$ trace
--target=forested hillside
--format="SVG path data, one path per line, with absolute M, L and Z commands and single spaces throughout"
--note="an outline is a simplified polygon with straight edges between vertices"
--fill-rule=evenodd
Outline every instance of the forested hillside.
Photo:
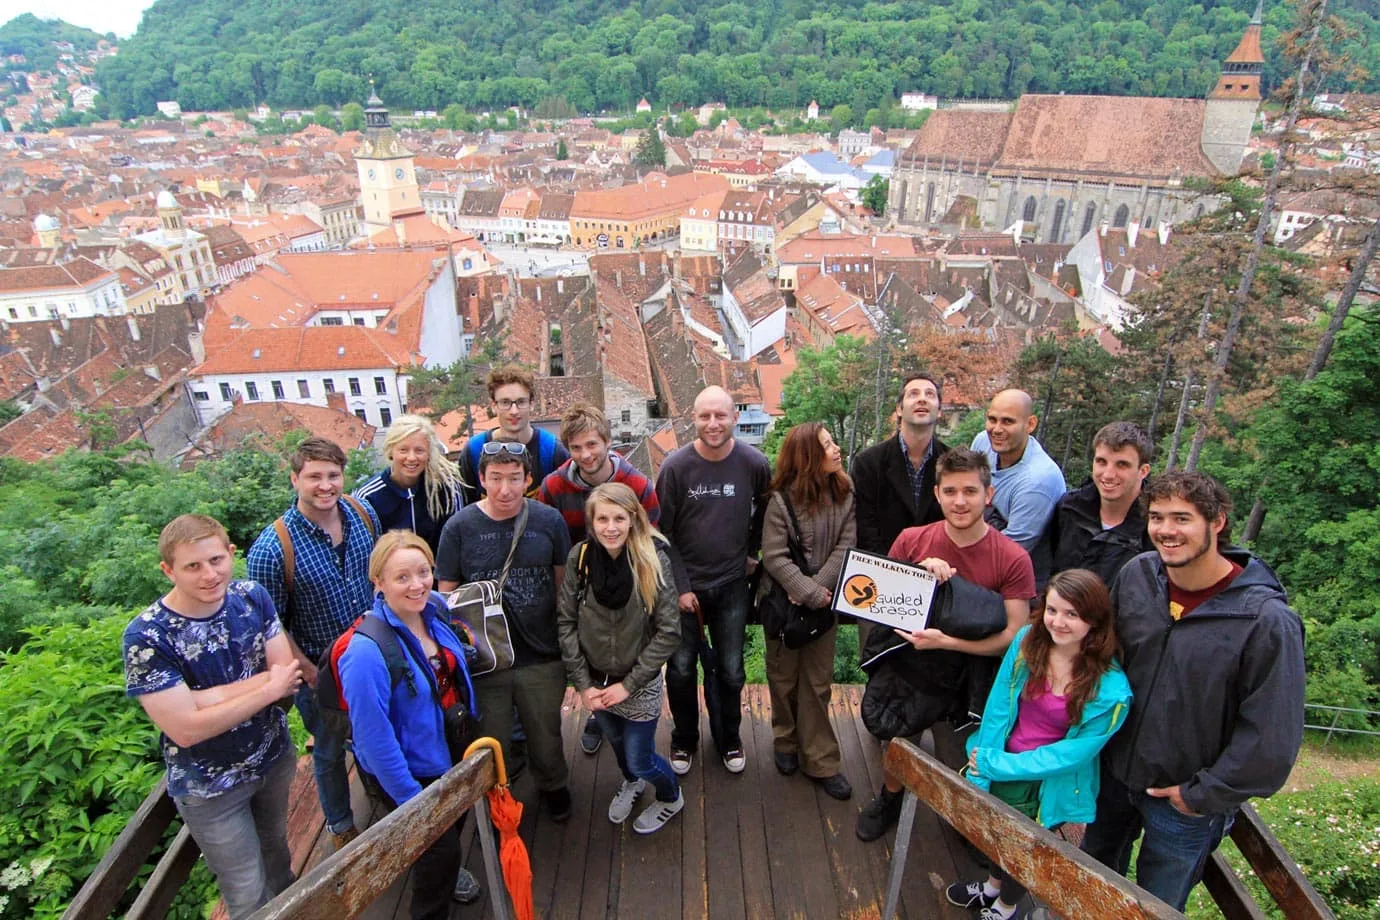
M 1014 97 L 1024 92 L 1049 92 L 1201 96 L 1209 90 L 1249 19 L 1254 0 L 1194 3 L 1189 0 L 1107 0 L 1095 4 L 1064 0 L 909 0 L 893 3 L 838 0 L 827 5 L 806 0 L 649 0 L 624 6 L 596 0 L 516 0 L 455 4 L 442 0 L 248 1 L 230 4 L 159 0 L 146 13 L 138 33 L 99 67 L 99 82 L 116 115 L 151 113 L 157 100 L 176 99 L 184 110 L 329 105 L 364 99 L 371 74 L 389 105 L 409 108 L 528 106 L 559 95 L 578 111 L 627 110 L 643 95 L 659 106 L 721 100 L 732 106 L 802 107 L 814 98 L 826 109 L 844 103 L 860 114 L 909 89 L 961 97 Z M 1338 0 L 1332 8 L 1359 30 L 1348 49 L 1370 74 L 1358 88 L 1380 88 L 1380 26 L 1376 0 Z M 1293 12 L 1279 0 L 1266 6 L 1267 82 L 1278 83 L 1274 42 Z
M 0 26 L 0 56 L 23 54 L 26 59 L 25 63 L 6 63 L 5 70 L 12 70 L 44 72 L 53 70 L 60 54 L 53 42 L 68 41 L 79 51 L 94 49 L 103 36 L 93 31 L 58 20 L 41 19 L 27 12 L 18 16 Z

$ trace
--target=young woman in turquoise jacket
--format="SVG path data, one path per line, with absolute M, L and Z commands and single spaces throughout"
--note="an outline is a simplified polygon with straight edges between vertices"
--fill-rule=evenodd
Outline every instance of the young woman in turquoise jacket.
M 1097 575 L 1082 568 L 1056 573 L 1049 582 L 1042 616 L 1019 633 L 1004 656 L 979 727 L 967 745 L 970 757 L 965 770 L 969 780 L 1049 829 L 1067 822 L 1086 823 L 1093 820 L 1099 785 L 1099 752 L 1125 720 L 1132 694 L 1129 683 L 1115 659 L 1117 644 L 1108 589 Z M 977 912 L 981 920 L 1010 920 L 1027 890 L 990 861 L 987 881 L 956 882 L 946 889 L 948 901 Z

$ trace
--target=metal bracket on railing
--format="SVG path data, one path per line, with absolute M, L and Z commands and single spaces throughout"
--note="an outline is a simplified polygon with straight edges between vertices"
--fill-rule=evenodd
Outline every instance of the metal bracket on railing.
M 895 917 L 899 906 L 900 893 L 918 802 L 917 794 L 906 788 L 904 795 L 897 830 L 881 920 L 890 920 Z

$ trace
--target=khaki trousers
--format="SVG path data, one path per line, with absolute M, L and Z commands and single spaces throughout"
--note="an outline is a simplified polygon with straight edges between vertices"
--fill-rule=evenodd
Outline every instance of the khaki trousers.
M 790 650 L 780 640 L 768 639 L 765 644 L 765 665 L 772 708 L 772 723 L 775 753 L 798 754 L 802 771 L 808 776 L 823 778 L 839 773 L 841 762 L 839 743 L 829 718 L 829 712 L 837 631 L 836 625 L 802 649 Z

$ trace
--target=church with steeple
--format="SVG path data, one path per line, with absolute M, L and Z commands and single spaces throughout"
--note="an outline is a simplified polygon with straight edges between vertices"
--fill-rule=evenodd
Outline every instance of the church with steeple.
M 1154 230 L 1190 220 L 1220 206 L 1220 199 L 1199 189 L 1195 180 L 1231 177 L 1241 169 L 1261 100 L 1261 9 L 1258 5 L 1235 50 L 1227 57 L 1216 85 L 1206 99 L 1030 94 L 1022 96 L 1010 111 L 983 111 L 954 108 L 934 111 L 909 148 L 901 153 L 891 180 L 888 212 L 898 225 L 914 228 L 966 226 L 1002 231 L 1039 243 L 1072 244 L 1098 226 Z
M 424 213 L 414 165 L 414 154 L 402 144 L 391 126 L 388 110 L 376 93 L 372 91 L 365 112 L 366 124 L 363 142 L 354 152 L 364 211 L 363 234 L 371 237 L 392 227 L 395 219 Z

